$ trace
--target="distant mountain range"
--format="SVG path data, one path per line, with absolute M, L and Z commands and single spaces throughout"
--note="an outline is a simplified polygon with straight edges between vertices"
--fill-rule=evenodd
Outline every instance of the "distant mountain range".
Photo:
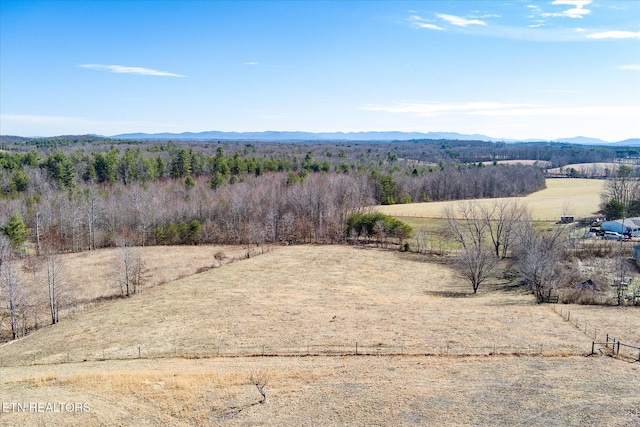
M 444 133 L 434 132 L 425 133 L 413 132 L 399 132 L 395 131 L 383 132 L 341 132 L 321 133 L 286 131 L 244 132 L 232 132 L 208 131 L 197 133 L 188 132 L 180 133 L 160 133 L 154 134 L 138 133 L 115 135 L 111 138 L 128 139 L 162 139 L 191 140 L 220 140 L 249 141 L 392 141 L 422 139 L 439 140 L 465 140 L 488 141 L 501 141 L 484 135 L 468 135 L 451 132 Z
M 545 141 L 540 139 L 522 140 L 494 138 L 489 136 L 478 134 L 462 134 L 454 132 L 430 132 L 426 133 L 414 132 L 399 132 L 395 131 L 383 132 L 340 132 L 322 133 L 285 131 L 241 132 L 208 131 L 196 133 L 192 132 L 176 133 L 135 133 L 114 135 L 110 138 L 122 139 L 179 140 L 216 140 L 289 142 L 300 141 L 393 141 L 420 140 L 450 140 L 504 142 L 510 143 L 525 142 L 534 142 Z M 563 138 L 557 139 L 550 142 L 563 142 L 584 145 L 605 145 L 640 146 L 640 138 L 632 139 L 611 143 L 599 139 L 579 136 L 580 137 Z
M 640 147 L 640 138 L 629 139 L 616 142 L 609 142 L 594 138 L 580 136 L 567 138 L 561 138 L 551 141 L 540 139 L 517 140 L 496 138 L 479 134 L 464 134 L 453 132 L 400 132 L 396 131 L 380 132 L 337 132 L 323 133 L 284 131 L 247 132 L 235 132 L 207 131 L 205 132 L 164 133 L 136 133 L 120 134 L 107 137 L 99 135 L 69 135 L 53 137 L 32 137 L 45 139 L 68 138 L 88 138 L 92 139 L 101 138 L 141 140 L 213 141 L 300 142 L 347 142 L 351 141 L 360 142 L 372 142 L 379 141 L 384 142 L 418 140 L 441 140 L 480 141 L 514 143 L 545 142 L 558 142 L 582 145 L 628 146 Z M 24 141 L 32 138 L 28 137 L 5 135 L 0 135 L 0 141 L 9 142 Z

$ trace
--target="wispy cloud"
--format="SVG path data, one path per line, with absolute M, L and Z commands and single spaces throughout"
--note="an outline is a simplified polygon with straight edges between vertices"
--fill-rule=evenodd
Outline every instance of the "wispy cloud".
M 120 133 L 138 132 L 143 130 L 147 132 L 158 132 L 177 131 L 181 128 L 172 123 L 160 120 L 156 121 L 128 120 L 95 119 L 90 117 L 74 116 L 42 115 L 16 114 L 0 114 L 0 121 L 2 125 L 3 133 L 26 136 L 47 136 L 71 134 L 93 134 L 112 135 Z
M 574 7 L 561 12 L 549 13 L 541 13 L 541 16 L 546 17 L 560 17 L 577 18 L 581 18 L 591 12 L 589 9 L 585 9 L 584 7 L 592 3 L 592 0 L 556 0 L 552 2 L 552 5 L 566 5 Z
M 77 66 L 78 67 L 121 74 L 130 74 L 154 76 L 171 77 L 187 77 L 180 74 L 150 69 L 141 67 L 132 67 L 117 65 L 88 64 L 82 64 Z
M 639 106 L 604 106 L 556 107 L 544 105 L 519 103 L 478 102 L 458 103 L 418 103 L 396 102 L 387 105 L 373 104 L 365 104 L 359 108 L 363 110 L 414 115 L 422 117 L 431 117 L 447 115 L 490 116 L 507 116 L 511 117 L 518 116 L 525 117 L 556 116 L 564 116 L 588 118 L 608 117 L 619 118 L 636 118 L 640 110 Z
M 373 104 L 366 104 L 360 107 L 363 110 L 384 112 L 409 114 L 427 117 L 431 117 L 445 114 L 453 112 L 468 114 L 472 114 L 484 111 L 497 111 L 517 108 L 532 107 L 535 105 L 529 104 L 511 104 L 491 102 L 448 103 L 422 103 L 396 102 L 387 105 Z
M 250 62 L 246 62 L 245 65 L 253 66 L 258 65 L 258 62 L 252 61 L 248 61 Z
M 453 15 L 443 14 L 436 14 L 436 16 L 445 21 L 453 25 L 462 27 L 466 27 L 470 25 L 476 25 L 487 26 L 487 23 L 481 20 L 475 19 L 469 19 Z
M 607 32 L 602 32 L 590 34 L 586 37 L 592 39 L 619 39 L 640 38 L 640 31 L 635 32 L 629 31 L 605 31 Z
M 627 70 L 640 71 L 640 65 L 623 65 L 616 68 L 623 70 Z
M 445 30 L 441 27 L 431 23 L 427 20 L 417 15 L 413 15 L 408 18 L 411 25 L 415 28 L 427 29 L 434 30 L 438 30 L 440 31 Z

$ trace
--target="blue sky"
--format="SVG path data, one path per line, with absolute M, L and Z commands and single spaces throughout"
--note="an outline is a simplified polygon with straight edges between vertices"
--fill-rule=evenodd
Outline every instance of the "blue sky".
M 588 136 L 610 141 L 640 137 L 640 0 L 456 1 L 118 1 L 61 1 L 1 0 L 0 5 L 0 134 L 28 136 L 94 133 L 105 135 L 133 132 L 265 131 L 269 130 L 325 132 L 340 131 L 402 131 L 479 133 L 498 138 L 541 139 Z

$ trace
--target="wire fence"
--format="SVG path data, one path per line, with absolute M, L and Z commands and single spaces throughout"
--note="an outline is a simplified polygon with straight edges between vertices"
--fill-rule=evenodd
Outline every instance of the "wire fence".
M 640 346 L 622 342 L 594 324 L 590 324 L 586 321 L 582 321 L 576 316 L 571 314 L 570 309 L 564 309 L 561 305 L 559 309 L 554 305 L 554 310 L 566 321 L 572 324 L 592 339 L 590 354 L 607 354 L 616 357 L 640 361 Z
M 591 340 L 591 347 L 588 352 L 582 344 L 568 341 L 538 342 L 529 343 L 515 339 L 496 339 L 492 341 L 460 343 L 452 336 L 441 340 L 416 343 L 396 344 L 373 343 L 366 340 L 354 340 L 350 342 L 332 343 L 317 343 L 282 345 L 269 342 L 249 344 L 232 344 L 223 342 L 161 343 L 154 345 L 133 345 L 100 349 L 58 349 L 47 352 L 34 350 L 21 353 L 0 356 L 0 367 L 11 367 L 119 360 L 178 358 L 191 359 L 267 357 L 287 357 L 410 356 L 462 357 L 473 356 L 530 356 L 537 357 L 582 356 L 592 354 L 606 354 L 622 358 L 640 361 L 640 346 L 622 342 L 618 339 L 611 336 L 596 325 L 580 320 L 569 309 L 562 306 L 553 305 L 555 312 L 586 335 Z
M 88 350 L 58 351 L 49 353 L 37 352 L 0 356 L 0 367 L 10 367 L 118 360 L 178 358 L 192 359 L 211 358 L 283 357 L 336 357 L 359 356 L 428 356 L 451 357 L 480 356 L 505 356 L 509 355 L 546 357 L 562 355 L 584 355 L 578 347 L 569 345 L 563 346 L 551 343 L 514 344 L 498 341 L 481 345 L 465 345 L 450 341 L 429 343 L 417 345 L 391 345 L 364 343 L 355 341 L 349 344 L 314 344 L 286 347 L 267 345 L 249 345 L 245 346 L 206 344 L 187 346 L 174 346 L 152 347 L 142 345 L 98 350 Z

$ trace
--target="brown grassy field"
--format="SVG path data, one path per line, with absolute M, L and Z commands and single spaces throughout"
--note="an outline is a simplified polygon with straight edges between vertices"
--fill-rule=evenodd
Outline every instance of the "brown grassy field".
M 546 179 L 547 188 L 524 197 L 514 198 L 527 206 L 534 220 L 541 221 L 559 221 L 561 215 L 572 215 L 577 218 L 594 216 L 598 212 L 604 180 L 582 179 Z M 398 205 L 375 206 L 378 211 L 398 217 L 409 217 L 442 218 L 445 207 L 454 206 L 460 202 L 454 201 L 433 202 Z M 475 202 L 491 205 L 497 199 L 479 199 Z
M 608 170 L 612 173 L 618 170 L 621 164 L 627 164 L 633 167 L 638 165 L 634 162 L 628 161 L 630 162 L 607 163 L 603 162 L 583 163 L 569 164 L 562 167 L 548 169 L 547 172 L 551 174 L 558 174 L 565 173 L 572 168 L 584 175 L 601 176 L 606 176 L 606 170 Z
M 561 358 L 477 357 L 461 358 L 380 356 L 375 357 L 257 358 L 190 360 L 176 359 L 107 362 L 32 367 L 27 370 L 2 369 L 2 398 L 11 402 L 75 402 L 88 404 L 90 411 L 81 413 L 0 413 L 0 422 L 4 425 L 126 426 L 301 425 L 439 425 L 450 426 L 473 425 L 572 426 L 600 425 L 636 427 L 640 421 L 637 396 L 640 366 L 605 358 L 565 357 Z M 247 380 L 251 370 L 262 369 L 269 377 L 265 404 L 259 404 L 260 394 Z
M 442 425 L 635 425 L 639 422 L 637 393 L 640 380 L 640 365 L 599 356 L 587 357 L 593 338 L 562 318 L 551 306 L 539 306 L 528 292 L 496 277 L 474 296 L 447 266 L 434 259 L 409 254 L 339 246 L 280 247 L 264 255 L 157 286 L 131 298 L 107 302 L 19 340 L 0 346 L 0 395 L 3 402 L 77 402 L 90 404 L 90 413 L 34 413 L 0 412 L 0 424 L 17 425 L 364 425 L 435 424 Z M 617 333 L 630 339 L 637 335 L 638 307 L 612 312 L 601 311 L 596 307 L 580 307 L 580 316 L 598 323 L 615 314 Z M 268 374 L 267 402 L 259 405 L 260 394 L 247 380 L 251 371 L 263 370 Z M 289 356 L 234 357 L 262 352 Z M 367 355 L 355 356 L 355 342 Z M 385 353 L 405 353 L 413 356 L 392 356 Z M 105 360 L 101 358 L 135 358 L 131 360 Z M 27 366 L 10 367 L 17 362 Z
M 65 303 L 61 313 L 61 318 L 95 305 L 97 301 L 119 295 L 121 292 L 114 278 L 113 265 L 121 256 L 121 250 L 117 248 L 96 250 L 62 255 L 60 258 L 63 272 L 62 276 L 65 289 Z M 239 246 L 223 246 L 202 245 L 198 246 L 152 246 L 140 247 L 133 249 L 145 263 L 145 284 L 143 288 L 149 288 L 181 278 L 191 276 L 200 270 L 216 267 L 221 263 L 213 258 L 216 252 L 221 251 L 227 256 L 226 263 L 243 258 L 246 254 L 246 248 Z M 37 314 L 39 324 L 45 324 L 49 319 L 46 303 L 48 301 L 47 274 L 44 258 L 30 258 L 36 261 L 36 274 L 24 270 L 25 259 L 19 261 L 19 272 L 29 292 L 40 303 Z M 32 327 L 35 322 L 30 322 Z
M 548 167 L 550 164 L 550 162 L 542 160 L 501 160 L 496 162 L 498 163 L 496 164 L 501 164 L 512 165 L 516 164 L 527 165 L 535 165 L 541 167 Z

